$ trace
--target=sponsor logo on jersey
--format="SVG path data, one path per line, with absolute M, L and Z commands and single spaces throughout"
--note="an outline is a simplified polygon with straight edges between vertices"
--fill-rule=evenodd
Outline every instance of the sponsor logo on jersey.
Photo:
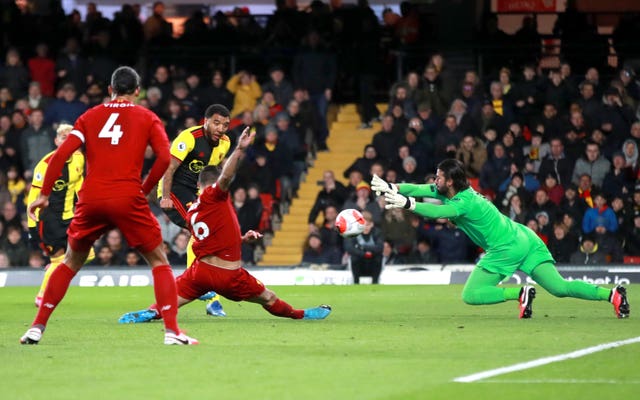
M 54 191 L 63 191 L 67 187 L 68 183 L 63 180 L 59 179 L 55 181 L 55 182 L 52 189 Z
M 204 167 L 204 163 L 200 160 L 193 159 L 189 164 L 189 170 L 195 173 L 200 173 L 200 172 Z
M 35 180 L 38 181 L 42 181 L 43 177 L 41 173 L 40 172 L 36 172 L 35 176 Z

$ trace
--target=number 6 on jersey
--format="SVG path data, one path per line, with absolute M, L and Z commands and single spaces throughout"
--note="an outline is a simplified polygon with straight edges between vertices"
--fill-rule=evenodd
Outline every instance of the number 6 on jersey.
M 119 117 L 119 113 L 112 113 L 102 128 L 98 135 L 99 138 L 110 138 L 112 145 L 119 145 L 119 139 L 122 137 L 123 133 L 121 129 L 121 125 L 115 123 L 118 117 Z

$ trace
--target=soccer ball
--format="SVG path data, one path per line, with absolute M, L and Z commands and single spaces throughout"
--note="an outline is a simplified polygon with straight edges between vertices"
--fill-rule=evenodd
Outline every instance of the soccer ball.
M 356 236 L 360 234 L 364 231 L 366 221 L 360 211 L 353 209 L 345 209 L 340 212 L 337 217 L 335 225 L 337 229 L 341 236 L 346 237 L 351 237 Z

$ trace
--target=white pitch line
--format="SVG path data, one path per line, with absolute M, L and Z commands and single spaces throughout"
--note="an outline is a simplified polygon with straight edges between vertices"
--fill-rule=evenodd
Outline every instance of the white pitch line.
M 559 384 L 609 384 L 613 385 L 626 384 L 640 385 L 640 381 L 636 380 L 631 381 L 611 380 L 595 379 L 591 380 L 583 379 L 516 379 L 494 380 L 488 379 L 490 380 L 483 380 L 476 383 L 489 384 Z
M 605 350 L 631 344 L 640 342 L 640 336 L 634 338 L 602 344 L 572 352 L 538 359 L 522 363 L 481 372 L 453 379 L 454 382 L 467 383 L 474 382 L 491 377 L 532 368 L 556 362 L 577 358 Z

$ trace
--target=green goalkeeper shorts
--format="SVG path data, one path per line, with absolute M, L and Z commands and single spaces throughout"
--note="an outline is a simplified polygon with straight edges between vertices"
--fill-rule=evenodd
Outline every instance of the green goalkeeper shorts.
M 477 265 L 488 271 L 509 277 L 513 275 L 516 270 L 520 270 L 530 276 L 534 268 L 543 263 L 548 262 L 554 263 L 555 261 L 543 241 L 530 229 L 523 225 L 518 225 L 517 233 L 509 244 L 499 248 L 491 249 L 481 258 Z

